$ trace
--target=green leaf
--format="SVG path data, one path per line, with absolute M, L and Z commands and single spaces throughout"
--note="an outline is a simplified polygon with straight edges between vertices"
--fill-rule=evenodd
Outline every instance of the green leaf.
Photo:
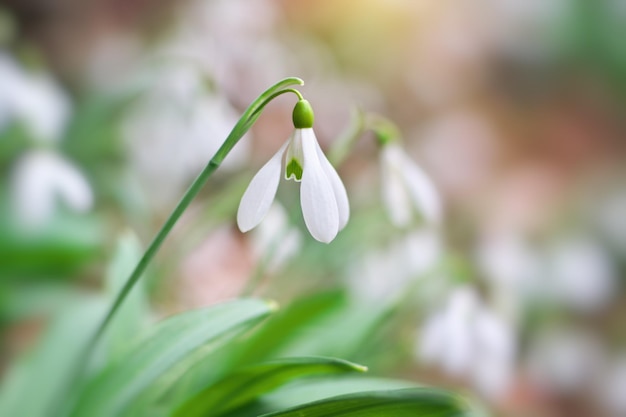
M 233 361 L 241 365 L 246 365 L 255 363 L 275 357 L 277 353 L 301 338 L 306 338 L 311 327 L 330 315 L 334 311 L 340 309 L 345 300 L 345 295 L 341 292 L 332 292 L 320 293 L 305 297 L 294 301 L 263 324 L 235 355 L 236 357 Z
M 319 357 L 302 357 L 277 360 L 253 366 L 229 375 L 215 384 L 204 389 L 191 398 L 174 413 L 174 417 L 201 417 L 207 415 L 217 415 L 245 404 L 274 389 L 296 378 L 313 375 L 352 372 L 362 372 L 367 371 L 365 367 L 339 359 Z
M 337 375 L 331 378 L 323 376 L 297 380 L 261 397 L 255 402 L 227 413 L 222 417 L 255 417 L 267 413 L 285 409 L 339 395 L 349 394 L 367 391 L 389 390 L 421 387 L 414 382 L 402 380 L 350 375 Z
M 141 331 L 148 314 L 148 307 L 142 283 L 140 280 L 130 292 L 117 314 L 112 320 L 106 334 L 107 353 L 109 357 L 115 358 L 128 349 L 130 344 Z M 106 277 L 106 289 L 112 300 L 122 288 L 126 280 L 141 257 L 142 249 L 140 242 L 134 233 L 128 231 L 119 238 L 114 257 L 109 266 Z
M 364 392 L 333 397 L 295 407 L 285 410 L 263 415 L 262 417 L 324 417 L 328 416 L 339 417 L 372 417 L 376 416 L 387 417 L 391 416 L 396 417 L 461 417 L 470 415 L 469 406 L 459 397 L 446 391 L 426 388 L 410 388 L 398 390 Z
M 24 230 L 12 215 L 9 203 L 11 199 L 0 189 L 0 253 L 2 257 L 0 264 L 0 280 L 17 279 L 22 282 L 22 277 L 61 278 L 68 278 L 74 276 L 77 270 L 97 258 L 101 250 L 104 237 L 104 223 L 94 214 L 80 216 L 62 212 L 55 215 L 46 226 L 31 233 L 24 233 Z
M 73 416 L 107 417 L 112 416 L 120 416 L 130 408 L 134 400 L 159 381 L 160 377 L 175 366 L 190 358 L 200 347 L 209 343 L 223 342 L 251 327 L 270 314 L 275 308 L 274 304 L 259 300 L 249 299 L 231 302 L 205 309 L 192 311 L 174 316 L 158 324 L 149 335 L 140 342 L 138 346 L 116 363 L 109 367 L 90 383 L 80 399 L 74 411 Z M 214 347 L 210 346 L 207 351 Z
M 392 307 L 388 305 L 374 305 L 350 302 L 346 302 L 342 307 L 331 312 L 312 325 L 296 339 L 280 350 L 280 354 L 288 356 L 315 355 L 333 356 L 362 361 L 363 357 L 364 347 L 369 347 L 373 336 L 380 330 L 392 312 Z
M 53 320 L 33 349 L 12 366 L 6 373 L 0 391 L 0 416 L 49 417 L 60 406 L 65 394 L 64 389 L 73 376 L 75 359 L 83 349 L 93 328 L 103 317 L 107 304 L 103 299 L 90 298 L 70 305 Z

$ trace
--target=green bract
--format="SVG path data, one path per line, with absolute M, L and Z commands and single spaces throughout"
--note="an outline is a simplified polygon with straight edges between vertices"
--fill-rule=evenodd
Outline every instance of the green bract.
M 307 100 L 301 99 L 303 100 L 299 100 L 294 108 L 292 116 L 294 127 L 298 129 L 312 128 L 314 121 L 314 113 L 311 105 Z

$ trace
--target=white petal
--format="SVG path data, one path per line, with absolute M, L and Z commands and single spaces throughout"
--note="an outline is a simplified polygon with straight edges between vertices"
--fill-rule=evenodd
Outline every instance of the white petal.
M 417 209 L 421 211 L 426 220 L 433 223 L 437 223 L 441 220 L 442 212 L 440 196 L 434 184 L 425 172 L 411 159 L 403 152 L 402 156 L 404 160 L 401 171 L 404 177 L 407 189 Z
M 324 171 L 332 186 L 338 208 L 339 218 L 339 230 L 343 230 L 349 219 L 350 211 L 349 202 L 346 190 L 339 176 L 334 168 L 323 153 L 315 136 L 313 129 L 303 129 L 303 133 L 304 141 L 310 135 L 314 139 L 319 160 Z
M 339 215 L 337 203 L 332 185 L 322 167 L 317 154 L 315 137 L 308 135 L 302 142 L 304 157 L 304 169 L 301 186 L 301 202 L 304 219 L 308 229 L 313 237 L 317 240 L 326 243 L 332 241 L 338 232 L 339 228 Z
M 58 156 L 56 171 L 56 189 L 59 196 L 64 200 L 68 207 L 77 212 L 84 212 L 90 209 L 93 204 L 93 193 L 87 181 L 80 171 L 68 161 Z
M 21 222 L 26 226 L 39 226 L 46 222 L 54 213 L 57 196 L 61 198 L 71 210 L 82 212 L 90 209 L 93 203 L 93 193 L 88 183 L 80 171 L 69 162 L 61 156 L 49 151 L 34 151 L 28 153 L 19 160 L 13 175 L 13 184 L 16 212 Z
M 243 232 L 249 231 L 261 222 L 267 213 L 274 199 L 279 184 L 281 171 L 281 160 L 288 142 L 286 142 L 278 151 L 258 172 L 254 177 L 245 192 L 242 198 L 238 209 L 237 218 L 238 227 Z
M 383 148 L 381 155 L 381 187 L 382 199 L 392 223 L 398 227 L 402 227 L 406 226 L 410 223 L 412 215 L 412 207 L 403 176 L 400 171 L 402 169 L 403 159 L 399 153 L 400 149 L 392 145 L 388 145 Z

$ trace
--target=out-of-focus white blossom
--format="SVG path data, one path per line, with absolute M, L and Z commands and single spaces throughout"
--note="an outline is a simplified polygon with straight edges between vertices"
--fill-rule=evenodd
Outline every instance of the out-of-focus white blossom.
M 595 386 L 598 377 L 597 372 L 602 360 L 602 351 L 597 339 L 590 335 L 582 332 L 563 329 L 556 329 L 551 332 L 540 335 L 533 340 L 527 360 L 528 371 L 532 381 L 539 386 L 554 392 L 571 393 L 578 390 Z
M 612 260 L 603 248 L 596 243 L 587 239 L 576 238 L 563 241 L 553 247 L 549 254 L 548 276 L 553 281 L 551 285 L 554 289 L 554 294 L 557 299 L 578 310 L 586 312 L 596 310 L 605 306 L 612 298 L 617 285 L 617 272 Z
M 52 142 L 58 141 L 61 137 L 71 112 L 71 108 L 69 100 L 61 89 L 46 73 L 32 73 L 20 67 L 10 56 L 0 53 L 0 80 L 2 80 L 2 87 L 0 91 L 0 129 L 9 122 L 16 121 L 22 122 L 36 141 Z
M 420 333 L 418 355 L 423 361 L 441 366 L 448 373 L 454 376 L 468 378 L 482 393 L 490 398 L 495 399 L 505 394 L 510 384 L 514 369 L 516 350 L 516 338 L 514 329 L 510 324 L 482 303 L 475 291 L 467 286 L 454 290 L 444 308 L 427 319 Z
M 440 236 L 433 229 L 421 229 L 413 231 L 395 242 L 387 248 L 368 252 L 360 262 L 352 262 L 348 275 L 348 285 L 351 292 L 356 298 L 371 302 L 392 302 L 401 296 L 413 279 L 418 279 L 433 271 L 443 254 L 443 247 Z M 433 279 L 433 282 L 440 283 L 444 280 Z M 420 286 L 423 293 L 427 288 Z M 437 289 L 430 288 L 429 289 L 437 293 Z
M 277 79 L 290 75 L 286 63 L 294 60 L 291 52 L 272 37 L 279 10 L 275 2 L 267 0 L 218 0 L 209 2 L 205 1 L 196 1 L 187 11 L 185 22 L 180 29 L 180 44 L 187 52 L 200 59 L 220 86 L 232 98 L 245 100 L 251 95 L 263 90 Z
M 170 67 L 162 68 L 147 94 L 143 96 L 131 110 L 123 122 L 122 133 L 131 153 L 131 159 L 148 191 L 153 190 L 149 197 L 158 204 L 165 204 L 178 197 L 182 188 L 186 187 L 189 182 L 207 163 L 224 141 L 238 120 L 237 111 L 222 97 L 215 93 L 207 92 L 201 72 L 191 66 Z M 242 140 L 223 162 L 222 169 L 237 167 L 246 159 L 249 146 L 247 140 Z
M 393 224 L 399 227 L 404 227 L 410 224 L 416 211 L 429 223 L 439 223 L 442 216 L 441 200 L 438 192 L 434 184 L 428 176 L 405 152 L 399 144 L 394 142 L 384 145 L 381 151 L 381 171 L 382 179 L 381 184 L 383 201 Z
M 597 215 L 597 220 L 602 233 L 607 237 L 609 242 L 620 252 L 626 255 L 626 216 L 623 214 L 626 213 L 626 191 L 618 190 L 607 198 L 600 199 L 598 202 Z
M 93 206 L 93 193 L 89 184 L 81 172 L 67 160 L 60 155 L 51 151 L 41 150 L 35 150 L 27 153 L 18 160 L 13 173 L 12 189 L 15 213 L 22 224 L 27 227 L 37 227 L 42 225 L 54 215 L 58 202 L 62 203 L 74 212 L 85 212 Z
M 605 368 L 605 372 L 600 381 L 597 391 L 599 401 L 605 410 L 609 412 L 612 417 L 626 416 L 626 356 L 621 357 L 609 362 Z
M 264 220 L 251 234 L 251 239 L 254 251 L 259 259 L 265 259 L 267 271 L 273 272 L 277 270 L 300 251 L 302 244 L 302 234 L 298 229 L 290 225 L 285 209 L 279 203 L 274 202 L 271 206 Z
M 618 285 L 616 267 L 607 252 L 597 242 L 584 238 L 574 238 L 564 239 L 543 247 L 533 247 L 521 237 L 513 236 L 502 236 L 485 239 L 480 245 L 478 251 L 478 262 L 488 280 L 500 290 L 507 292 L 523 303 L 541 302 L 559 304 L 583 312 L 597 311 L 610 301 Z
M 493 236 L 483 240 L 478 246 L 478 262 L 488 280 L 497 287 L 505 288 L 525 297 L 532 296 L 533 286 L 542 275 L 542 262 L 537 251 L 521 238 L 514 236 L 506 236 Z

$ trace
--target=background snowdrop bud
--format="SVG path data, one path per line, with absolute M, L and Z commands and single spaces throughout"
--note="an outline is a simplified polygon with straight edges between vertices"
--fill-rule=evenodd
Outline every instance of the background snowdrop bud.
M 61 137 L 71 113 L 71 103 L 61 88 L 48 75 L 39 73 L 29 73 L 24 69 L 8 55 L 0 53 L 0 78 L 2 82 L 2 88 L 0 92 L 0 127 L 14 119 L 19 120 L 24 125 L 35 140 L 47 142 L 57 142 Z
M 607 411 L 611 412 L 613 416 L 622 416 L 626 415 L 626 389 L 626 354 L 623 357 L 614 359 L 607 364 L 606 369 L 606 373 L 601 380 L 598 389 L 598 394 L 600 402 Z
M 268 271 L 273 273 L 279 269 L 295 255 L 300 251 L 302 244 L 302 235 L 298 229 L 290 225 L 287 213 L 280 203 L 274 202 L 271 206 L 263 222 L 253 231 L 251 241 L 255 254 L 259 260 L 266 256 L 267 267 Z
M 392 223 L 398 227 L 407 227 L 411 222 L 415 211 L 419 212 L 428 223 L 440 223 L 442 212 L 440 197 L 436 187 L 424 171 L 413 162 L 398 143 L 394 141 L 385 145 L 381 152 L 382 198 Z
M 516 339 L 514 328 L 480 300 L 477 293 L 471 287 L 460 287 L 453 292 L 443 310 L 437 312 L 427 319 L 422 329 L 417 353 L 420 359 L 428 363 L 438 365 L 447 373 L 454 376 L 462 376 L 468 378 L 487 398 L 496 399 L 506 393 L 514 373 L 516 349 Z
M 57 198 L 63 201 L 66 206 L 76 212 L 85 212 L 93 206 L 93 193 L 88 183 L 80 171 L 62 156 L 50 151 L 34 151 L 27 154 L 19 160 L 13 173 L 13 184 L 14 208 L 21 223 L 27 227 L 35 227 L 40 226 L 53 216 L 56 208 Z

